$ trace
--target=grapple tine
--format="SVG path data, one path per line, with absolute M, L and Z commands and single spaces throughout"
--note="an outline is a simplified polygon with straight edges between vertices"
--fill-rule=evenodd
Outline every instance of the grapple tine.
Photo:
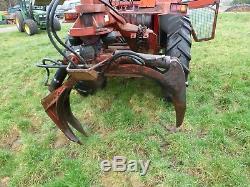
M 69 140 L 76 142 L 80 144 L 81 144 L 80 140 L 77 138 L 68 125 L 68 124 L 67 120 L 62 116 L 64 116 L 63 112 L 64 108 L 64 102 L 65 93 L 67 93 L 67 88 L 62 86 L 62 87 L 59 88 L 51 93 L 43 99 L 42 100 L 41 102 L 46 112 L 53 121 L 57 126 L 65 135 Z
M 121 64 L 121 65 L 110 68 L 108 73 L 104 74 L 107 76 L 113 76 L 136 75 L 140 75 L 154 79 L 160 83 L 162 85 L 165 96 L 170 96 L 173 102 L 174 108 L 175 106 L 176 118 L 176 127 L 180 127 L 181 126 L 184 119 L 186 107 L 186 92 L 185 75 L 182 67 L 177 58 L 171 57 L 169 58 L 163 59 L 165 63 L 163 65 L 167 68 L 167 72 L 166 73 L 162 73 L 149 67 L 145 66 L 130 64 Z
M 165 94 L 171 97 L 175 109 L 176 115 L 176 127 L 180 127 L 182 124 L 184 119 L 186 108 L 186 92 L 185 75 L 182 67 L 178 60 L 178 59 L 173 58 L 171 61 L 169 69 L 165 74 L 165 80 L 163 83 L 164 89 Z
M 65 111 L 66 110 L 65 101 L 69 97 L 68 93 L 70 89 L 65 89 L 65 90 L 61 95 L 58 100 L 56 104 L 56 111 L 59 119 L 64 126 L 66 130 L 64 132 L 65 134 L 70 140 L 78 143 L 81 144 L 80 140 L 77 138 L 69 126 L 68 123 Z
M 67 90 L 69 91 L 66 93 L 65 92 L 64 103 L 64 112 L 66 120 L 70 123 L 71 126 L 81 133 L 86 136 L 88 136 L 87 133 L 86 133 L 78 119 L 76 118 L 72 112 L 70 105 L 70 99 L 69 97 L 71 90 Z

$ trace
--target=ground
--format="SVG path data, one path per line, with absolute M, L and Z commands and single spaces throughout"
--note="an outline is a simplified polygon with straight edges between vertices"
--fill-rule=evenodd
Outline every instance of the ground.
M 40 101 L 48 92 L 43 85 L 45 71 L 34 66 L 44 57 L 59 57 L 49 41 L 44 31 L 29 38 L 25 33 L 12 32 L 0 34 L 1 41 L 0 62 L 0 85 L 1 89 L 0 102 L 0 186 L 122 186 L 249 186 L 250 182 L 250 57 L 249 49 L 250 43 L 250 14 L 244 13 L 224 13 L 219 16 L 216 39 L 210 42 L 198 43 L 193 43 L 192 54 L 191 71 L 187 97 L 188 103 L 183 132 L 170 133 L 165 129 L 174 124 L 175 117 L 172 105 L 166 105 L 161 97 L 161 90 L 154 82 L 146 79 L 132 79 L 128 80 L 118 79 L 109 80 L 106 88 L 87 98 L 83 98 L 74 91 L 71 98 L 74 112 L 87 127 L 90 135 L 86 138 L 78 134 L 83 144 L 82 146 L 69 142 L 55 126 L 43 110 Z M 99 164 L 104 159 L 110 159 L 117 155 L 122 155 L 130 159 L 137 159 L 152 160 L 147 175 L 142 177 L 137 173 L 101 173 Z
M 16 26 L 14 25 L 0 25 L 0 33 L 5 33 L 13 31 L 16 31 Z

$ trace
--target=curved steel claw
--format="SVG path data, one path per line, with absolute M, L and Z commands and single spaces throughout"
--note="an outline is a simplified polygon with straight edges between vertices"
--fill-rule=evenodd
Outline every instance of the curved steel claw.
M 163 90 L 165 95 L 170 97 L 172 100 L 175 109 L 176 115 L 176 126 L 177 128 L 181 126 L 183 122 L 185 114 L 186 108 L 186 92 L 185 75 L 182 67 L 178 59 L 173 58 L 171 61 L 169 69 L 164 75 L 165 79 L 164 81 L 161 81 L 164 90 Z
M 65 135 L 68 139 L 74 142 L 81 144 L 80 140 L 77 138 L 71 129 L 68 124 L 69 124 L 84 135 L 87 135 L 80 123 L 75 117 L 71 111 L 69 97 L 71 89 L 66 86 L 63 85 L 51 93 L 41 101 L 43 106 L 45 110 L 49 116 L 57 126 Z
M 117 66 L 111 67 L 105 74 L 105 76 L 142 76 L 152 78 L 160 82 L 163 87 L 164 93 L 172 99 L 173 103 L 176 113 L 176 126 L 177 128 L 181 126 L 184 118 L 186 107 L 186 94 L 185 75 L 182 67 L 177 58 L 171 58 L 168 64 L 168 72 L 164 73 L 150 67 L 140 65 L 132 64 L 120 64 Z M 46 97 L 42 100 L 42 104 L 45 110 L 49 116 L 60 129 L 66 136 L 70 140 L 81 144 L 80 140 L 77 138 L 69 126 L 69 124 L 78 131 L 87 136 L 87 135 L 80 123 L 73 114 L 70 107 L 70 102 L 69 97 L 71 90 L 77 81 L 77 79 L 69 78 L 64 84 L 52 92 Z
M 66 95 L 64 102 L 64 113 L 61 114 L 64 115 L 65 115 L 66 121 L 74 128 L 79 132 L 86 136 L 88 136 L 88 135 L 85 131 L 83 127 L 79 121 L 74 115 L 72 112 L 70 105 L 70 96 L 69 98 L 71 90 L 71 89 L 67 91 L 68 92 L 64 94 Z
M 132 76 L 139 75 L 147 77 L 154 79 L 160 83 L 162 85 L 165 96 L 169 96 L 173 102 L 176 114 L 176 127 L 180 127 L 181 126 L 184 119 L 185 112 L 186 108 L 186 94 L 185 75 L 182 67 L 177 58 L 171 58 L 173 57 L 169 58 L 169 62 L 167 63 L 168 67 L 168 71 L 166 73 L 162 73 L 152 68 L 145 66 L 138 65 L 132 64 L 122 64 L 118 66 L 111 67 L 107 73 L 105 74 L 108 76 L 126 76 L 130 77 Z

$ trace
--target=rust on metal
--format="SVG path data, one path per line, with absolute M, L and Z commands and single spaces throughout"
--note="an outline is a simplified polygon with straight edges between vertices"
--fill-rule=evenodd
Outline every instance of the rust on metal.
M 153 79 L 157 81 L 162 85 L 164 94 L 170 94 L 172 98 L 176 113 L 176 127 L 180 127 L 183 121 L 185 113 L 186 107 L 186 93 L 185 76 L 182 68 L 180 64 L 177 59 L 171 61 L 169 65 L 169 70 L 165 73 L 163 74 L 151 68 L 144 66 L 137 65 L 131 64 L 124 64 L 115 66 L 110 68 L 108 72 L 104 75 L 111 76 L 118 76 L 136 77 L 140 76 L 147 77 Z
M 74 142 L 81 144 L 80 140 L 77 138 L 69 126 L 69 124 L 78 131 L 84 135 L 87 135 L 82 126 L 75 116 L 73 114 L 70 107 L 69 95 L 72 88 L 75 83 L 74 79 L 70 78 L 59 88 L 55 90 L 42 100 L 41 102 L 45 110 L 48 115 L 62 132 L 63 132 L 68 139 Z

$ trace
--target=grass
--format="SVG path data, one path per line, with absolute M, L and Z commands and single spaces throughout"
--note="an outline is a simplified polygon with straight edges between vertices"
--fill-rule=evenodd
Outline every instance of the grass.
M 1 41 L 0 62 L 0 85 L 1 89 L 0 102 L 0 187 L 4 182 L 10 186 L 143 186 L 249 186 L 250 182 L 250 57 L 249 49 L 250 43 L 250 25 L 249 14 L 220 14 L 218 22 L 217 35 L 214 41 L 193 44 L 190 80 L 187 97 L 188 105 L 183 132 L 171 134 L 166 131 L 166 127 L 174 124 L 175 116 L 171 105 L 166 105 L 161 97 L 160 88 L 152 81 L 145 79 L 134 79 L 130 80 L 116 79 L 109 80 L 106 88 L 87 98 L 83 98 L 73 91 L 72 100 L 73 109 L 80 120 L 86 124 L 90 132 L 90 136 L 86 138 L 78 134 L 80 139 L 85 143 L 81 146 L 68 142 L 47 116 L 40 105 L 40 100 L 48 93 L 43 85 L 44 71 L 33 65 L 44 57 L 60 58 L 50 43 L 45 32 L 41 32 L 37 35 L 29 37 L 22 33 L 15 32 L 0 34 Z M 152 160 L 147 175 L 142 177 L 137 173 L 101 173 L 99 163 L 104 159 L 111 160 L 114 155 L 122 155 L 130 159 L 137 159 Z
M 11 27 L 15 27 L 15 25 L 8 24 L 6 25 L 0 25 L 0 28 L 6 28 Z

